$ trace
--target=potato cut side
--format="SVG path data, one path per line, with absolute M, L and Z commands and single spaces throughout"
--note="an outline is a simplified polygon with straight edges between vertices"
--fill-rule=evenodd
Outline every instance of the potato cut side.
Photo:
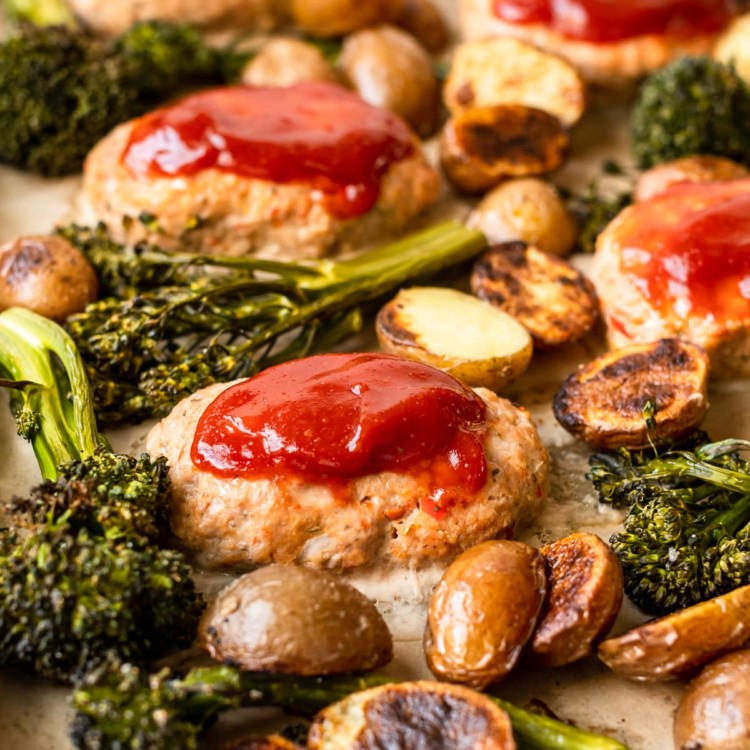
M 544 609 L 531 642 L 531 650 L 539 662 L 547 666 L 560 666 L 571 663 L 591 653 L 593 645 L 606 635 L 613 624 L 622 604 L 624 593 L 623 576 L 618 559 L 606 543 L 597 536 L 586 532 L 577 532 L 542 547 L 540 551 L 546 563 L 548 588 Z
M 468 385 L 499 390 L 523 373 L 529 364 L 533 350 L 531 338 L 525 328 L 511 316 L 472 296 L 455 290 L 434 287 L 413 287 L 399 292 L 395 298 L 381 309 L 376 319 L 376 332 L 382 349 L 387 352 L 432 365 L 451 374 Z
M 439 748 L 443 750 L 515 750 L 516 746 L 508 715 L 489 698 L 465 687 L 429 681 L 416 681 L 382 686 L 354 693 L 321 711 L 316 717 L 310 729 L 307 747 L 311 750 L 380 750 L 385 747 L 400 748 Z
M 591 330 L 599 319 L 599 303 L 593 284 L 567 261 L 521 242 L 511 242 L 495 246 L 479 258 L 475 265 L 471 280 L 473 292 L 480 298 L 489 302 L 516 318 L 530 333 L 535 347 L 545 350 L 576 341 Z
M 570 126 L 579 120 L 584 111 L 586 98 L 585 87 L 579 74 L 573 67 L 562 59 L 521 41 L 509 38 L 465 42 L 456 48 L 444 91 L 444 102 L 452 113 L 469 107 L 502 104 L 519 104 L 544 110 L 557 117 L 563 124 Z
M 636 345 L 607 353 L 580 368 L 568 377 L 553 398 L 553 412 L 559 423 L 572 434 L 598 448 L 644 448 L 652 443 L 678 440 L 690 434 L 700 423 L 708 408 L 707 389 L 709 362 L 706 352 L 695 344 L 677 339 L 663 339 L 656 342 Z
M 603 641 L 598 648 L 598 656 L 612 671 L 632 679 L 642 681 L 663 681 L 686 676 L 720 655 L 740 648 L 750 640 L 750 585 L 748 585 L 635 628 L 618 637 Z
M 484 192 L 509 178 L 548 173 L 558 167 L 565 157 L 569 143 L 567 132 L 556 117 L 542 110 L 520 105 L 497 105 L 471 108 L 458 113 L 445 124 L 440 141 L 440 158 L 444 173 L 455 187 L 464 192 Z

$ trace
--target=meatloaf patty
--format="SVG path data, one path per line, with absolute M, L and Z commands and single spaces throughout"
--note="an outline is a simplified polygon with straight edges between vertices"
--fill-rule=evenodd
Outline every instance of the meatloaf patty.
M 367 212 L 349 219 L 328 210 L 313 183 L 295 181 L 275 182 L 212 166 L 188 173 L 171 175 L 135 172 L 122 161 L 138 119 L 119 126 L 94 148 L 86 160 L 77 219 L 82 223 L 105 222 L 114 238 L 129 245 L 145 239 L 169 249 L 185 249 L 208 254 L 231 256 L 255 255 L 268 258 L 316 258 L 351 247 L 380 241 L 398 232 L 414 217 L 435 201 L 440 190 L 440 177 L 426 161 L 417 142 L 404 123 L 398 122 L 413 142 L 411 153 L 390 163 L 380 177 L 376 204 Z M 299 84 L 297 88 L 327 87 L 322 94 L 357 100 L 364 114 L 380 112 L 337 86 L 321 84 Z M 193 100 L 221 95 L 221 89 L 193 96 Z M 252 133 L 256 122 L 251 117 L 246 120 L 246 132 Z M 317 126 L 314 120 L 312 127 L 328 128 L 327 121 Z
M 368 475 L 354 480 L 351 501 L 343 505 L 325 485 L 242 478 L 224 479 L 195 467 L 190 454 L 197 423 L 204 409 L 231 383 L 207 387 L 179 403 L 170 415 L 150 430 L 146 446 L 153 455 L 165 455 L 169 460 L 172 491 L 169 511 L 171 526 L 181 546 L 195 555 L 198 565 L 213 568 L 239 568 L 274 562 L 304 564 L 312 567 L 351 568 L 378 562 L 405 562 L 417 565 L 452 556 L 481 541 L 511 535 L 516 525 L 534 519 L 543 505 L 549 459 L 529 415 L 485 388 L 476 391 L 487 404 L 487 435 L 484 443 L 489 479 L 472 503 L 453 506 L 440 521 L 419 509 L 420 485 L 408 475 L 386 472 Z

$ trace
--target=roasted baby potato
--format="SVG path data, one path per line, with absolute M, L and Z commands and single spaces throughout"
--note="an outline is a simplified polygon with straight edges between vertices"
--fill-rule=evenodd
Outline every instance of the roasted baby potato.
M 346 81 L 356 90 L 363 99 L 374 106 L 389 110 L 401 116 L 422 136 L 427 137 L 435 131 L 440 101 L 437 81 L 429 54 L 409 33 L 391 26 L 381 26 L 353 33 L 345 40 L 339 62 Z
M 530 332 L 535 348 L 546 350 L 575 341 L 591 330 L 599 319 L 599 303 L 593 284 L 567 261 L 544 252 L 535 247 L 522 242 L 511 242 L 494 246 L 480 257 L 475 264 L 471 279 L 472 290 L 476 296 L 491 303 L 512 316 Z
M 636 202 L 647 200 L 663 193 L 674 184 L 719 181 L 724 181 L 747 176 L 750 172 L 745 166 L 724 157 L 703 155 L 696 155 L 660 164 L 645 171 L 639 176 L 634 189 L 633 197 Z
M 252 737 L 241 739 L 233 740 L 221 746 L 220 750 L 301 750 L 300 746 L 278 735 L 270 735 L 265 737 Z
M 431 0 L 403 0 L 403 7 L 397 20 L 397 24 L 414 36 L 427 51 L 433 54 L 440 52 L 446 47 L 450 39 L 450 34 L 446 22 L 438 9 Z
M 539 662 L 547 666 L 562 666 L 573 662 L 591 653 L 593 645 L 607 634 L 615 621 L 623 600 L 623 575 L 617 558 L 606 543 L 594 534 L 578 532 L 541 547 L 540 551 L 545 561 L 547 572 L 547 595 L 544 607 L 530 646 L 531 651 Z
M 400 291 L 395 298 L 381 309 L 376 318 L 376 332 L 381 348 L 386 352 L 426 363 L 448 372 L 471 387 L 485 387 L 498 391 L 523 373 L 529 364 L 533 350 L 531 338 L 525 328 L 512 317 L 494 307 L 467 294 L 450 289 L 433 287 L 413 287 Z
M 697 345 L 680 339 L 663 339 L 656 342 L 634 345 L 607 353 L 581 367 L 567 378 L 553 398 L 553 411 L 557 420 L 568 432 L 598 448 L 643 448 L 653 443 L 677 440 L 688 435 L 700 424 L 708 408 L 707 391 L 709 360 L 705 351 Z
M 318 47 L 298 39 L 287 37 L 271 38 L 247 64 L 242 73 L 242 82 L 246 85 L 265 87 L 284 87 L 306 81 L 321 81 L 338 82 L 338 74 L 324 56 Z
M 291 565 L 269 565 L 242 576 L 224 589 L 204 613 L 200 628 L 201 638 L 211 656 L 250 671 L 266 671 L 304 675 L 319 675 L 372 669 L 388 663 L 392 657 L 392 640 L 386 624 L 372 602 L 357 590 L 330 573 Z
M 750 85 L 750 14 L 745 13 L 734 20 L 718 41 L 714 49 L 714 57 L 725 64 L 731 64 L 743 79 Z
M 304 31 L 314 36 L 324 37 L 341 36 L 365 27 L 383 23 L 395 22 L 402 14 L 403 0 L 334 0 L 291 0 L 291 10 L 293 21 Z
M 750 745 L 750 650 L 743 650 L 729 654 L 709 664 L 688 686 L 675 713 L 674 726 L 674 740 L 675 750 L 746 750 Z
M 515 750 L 516 746 L 507 714 L 487 697 L 465 687 L 429 681 L 419 681 L 386 685 L 354 693 L 317 714 L 310 729 L 307 747 L 311 750 L 349 750 L 355 748 L 401 748 L 453 750 Z
M 513 104 L 504 104 L 470 108 L 457 113 L 445 124 L 440 139 L 440 158 L 443 171 L 455 188 L 468 193 L 484 192 L 510 178 L 547 173 L 559 166 L 564 159 L 569 143 L 567 133 L 557 118 L 539 109 Z
M 748 585 L 652 621 L 633 629 L 618 637 L 603 641 L 598 648 L 598 656 L 612 671 L 632 679 L 642 681 L 663 681 L 687 676 L 718 656 L 742 647 L 750 638 L 750 585 Z
M 572 250 L 576 242 L 578 230 L 575 222 L 556 189 L 548 183 L 536 178 L 519 178 L 502 183 L 486 195 L 470 215 L 467 225 L 483 232 L 491 244 L 519 241 L 526 242 L 554 255 L 565 255 Z
M 86 305 L 96 299 L 98 292 L 98 278 L 92 266 L 79 250 L 60 236 L 27 236 L 18 238 L 0 246 L 0 310 L 15 306 L 24 307 L 53 320 L 61 322 L 71 314 L 82 311 Z
M 444 89 L 444 102 L 452 114 L 470 107 L 504 104 L 518 104 L 543 110 L 555 116 L 566 126 L 570 126 L 579 120 L 585 108 L 585 89 L 581 77 L 573 67 L 562 59 L 521 41 L 509 38 L 498 38 L 464 43 L 456 48 L 448 77 Z
M 546 588 L 544 561 L 538 550 L 521 542 L 502 540 L 482 543 L 462 553 L 446 570 L 431 596 L 424 639 L 425 653 L 429 668 L 438 678 L 482 688 L 505 677 L 515 665 L 525 644 L 532 636 L 543 604 Z

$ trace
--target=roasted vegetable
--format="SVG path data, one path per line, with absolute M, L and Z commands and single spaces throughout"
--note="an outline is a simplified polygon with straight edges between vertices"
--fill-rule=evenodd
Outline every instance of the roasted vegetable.
M 386 624 L 372 601 L 332 573 L 291 565 L 270 565 L 246 574 L 224 588 L 208 608 L 201 623 L 201 637 L 214 659 L 248 670 L 303 675 L 320 675 L 369 670 L 384 666 L 392 657 L 392 639 Z
M 747 126 L 750 116 L 750 89 L 731 67 L 706 57 L 682 57 L 654 73 L 642 86 L 632 113 L 632 133 L 633 149 L 638 165 L 645 168 L 667 161 L 698 154 L 723 156 L 746 164 L 750 163 L 750 131 Z
M 339 79 L 338 74 L 317 45 L 292 37 L 273 37 L 265 44 L 243 69 L 241 77 L 243 84 L 262 87 L 284 87 L 307 81 L 327 81 L 336 83 Z
M 572 213 L 576 218 L 579 228 L 577 243 L 579 250 L 585 253 L 593 253 L 596 248 L 597 238 L 617 215 L 632 202 L 632 195 L 630 190 L 622 190 L 611 192 L 605 192 L 601 190 L 596 182 L 592 182 L 584 190 L 573 197 L 570 202 L 570 208 Z
M 71 737 L 78 750 L 196 750 L 200 734 L 223 711 L 241 706 L 280 706 L 290 711 L 310 715 L 356 691 L 391 683 L 389 679 L 380 676 L 282 679 L 241 672 L 228 667 L 194 669 L 180 679 L 166 671 L 151 675 L 131 665 L 112 662 L 89 676 L 73 695 L 72 703 L 76 714 L 71 730 Z M 514 735 L 520 748 L 528 750 L 555 750 L 563 747 L 572 750 L 626 750 L 621 743 L 525 710 L 497 698 L 489 698 L 510 716 Z
M 656 454 L 652 450 L 600 453 L 592 456 L 590 476 L 602 500 L 618 507 L 629 507 L 623 530 L 612 535 L 611 545 L 623 568 L 626 592 L 635 603 L 647 612 L 666 613 L 732 590 L 750 583 L 750 465 L 737 452 L 750 449 L 750 442 L 730 440 L 713 443 L 698 435 L 678 449 Z
M 359 2 L 355 0 L 291 0 L 291 11 L 294 22 L 304 31 L 317 37 L 341 36 L 365 27 L 395 21 L 401 14 L 403 0 L 368 0 L 368 2 Z
M 663 681 L 687 676 L 716 657 L 739 648 L 750 640 L 750 586 L 744 586 L 733 591 L 648 622 L 617 637 L 603 641 L 598 648 L 598 657 L 612 670 L 631 679 L 642 681 Z
M 535 348 L 545 350 L 576 341 L 590 331 L 599 320 L 599 301 L 592 283 L 568 262 L 523 242 L 509 242 L 493 246 L 476 261 L 471 278 L 472 290 L 476 296 L 492 304 L 512 316 L 529 331 Z
M 75 681 L 113 652 L 126 659 L 142 663 L 191 644 L 203 604 L 181 554 L 158 547 L 168 480 L 165 460 L 115 455 L 108 451 L 97 433 L 83 367 L 71 341 L 57 325 L 26 310 L 12 308 L 0 314 L 0 372 L 6 377 L 20 432 L 31 441 L 46 481 L 24 498 L 16 498 L 10 506 L 16 523 L 0 535 L 0 663 L 11 664 L 63 681 Z
M 512 317 L 488 304 L 456 290 L 434 287 L 413 287 L 399 291 L 395 298 L 381 309 L 376 320 L 376 331 L 381 348 L 389 353 L 427 363 L 451 374 L 468 385 L 475 387 L 485 387 L 498 391 L 523 373 L 529 364 L 532 354 L 531 338 L 525 329 Z
M 67 232 L 65 236 L 80 245 L 96 268 L 102 268 L 103 287 L 122 270 L 127 280 L 122 291 L 144 290 L 131 299 L 105 299 L 88 306 L 84 312 L 69 319 L 66 326 L 80 350 L 92 386 L 98 415 L 104 422 L 133 421 L 168 413 L 177 401 L 206 385 L 252 375 L 262 368 L 330 345 L 360 327 L 359 305 L 379 297 L 415 277 L 439 271 L 470 258 L 486 246 L 482 234 L 448 222 L 349 260 L 335 262 L 287 263 L 245 258 L 221 259 L 187 255 L 172 256 L 147 249 L 130 257 L 107 239 L 85 233 Z M 159 280 L 172 286 L 157 286 Z
M 430 53 L 435 54 L 442 51 L 447 45 L 450 40 L 450 32 L 443 16 L 432 0 L 403 0 L 401 12 L 397 19 L 397 24 L 414 36 Z
M 21 27 L 0 45 L 0 160 L 8 164 L 50 176 L 62 175 L 78 171 L 90 149 L 117 124 L 140 114 L 181 89 L 211 83 L 222 83 L 238 72 L 245 57 L 210 49 L 193 28 L 156 22 L 137 24 L 113 42 L 104 42 L 79 29 L 64 27 Z
M 68 24 L 74 23 L 73 14 L 66 0 L 3 0 L 2 7 L 11 19 L 24 21 L 41 26 Z
M 553 399 L 553 411 L 556 419 L 571 434 L 599 448 L 642 448 L 655 444 L 673 443 L 690 435 L 700 424 L 708 407 L 707 391 L 709 362 L 707 353 L 699 346 L 680 339 L 663 339 L 652 343 L 638 344 L 608 352 L 582 366 L 565 380 Z

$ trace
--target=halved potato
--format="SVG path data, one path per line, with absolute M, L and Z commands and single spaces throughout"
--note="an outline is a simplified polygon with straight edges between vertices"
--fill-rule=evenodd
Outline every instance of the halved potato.
M 585 87 L 579 74 L 570 64 L 556 56 L 542 51 L 527 43 L 509 38 L 499 38 L 462 43 L 456 48 L 444 91 L 444 102 L 452 113 L 471 107 L 501 104 L 519 104 L 543 110 L 555 116 L 567 127 L 579 120 L 585 109 Z
M 495 307 L 464 293 L 450 289 L 433 287 L 413 287 L 400 291 L 395 298 L 381 309 L 376 320 L 376 333 L 382 349 L 386 352 L 427 363 L 447 372 L 472 387 L 485 387 L 498 391 L 524 372 L 530 361 L 533 349 L 530 335 L 515 319 Z
M 577 532 L 543 546 L 540 550 L 547 567 L 547 596 L 542 614 L 530 645 L 532 653 L 546 666 L 561 666 L 577 660 L 591 653 L 593 645 L 606 635 L 613 624 L 621 607 L 624 594 L 623 576 L 618 559 L 606 543 L 597 536 L 586 532 Z
M 440 138 L 440 155 L 442 168 L 446 176 L 457 189 L 470 193 L 485 192 L 508 178 L 542 174 L 552 171 L 561 164 L 568 149 L 569 141 L 567 133 L 557 118 L 542 110 L 520 105 L 502 105 L 469 108 L 456 114 L 446 123 Z
M 373 750 L 380 748 L 439 748 L 443 750 L 516 750 L 509 716 L 487 697 L 465 687 L 429 681 L 417 681 L 386 685 L 354 693 L 318 713 L 310 729 L 307 747 L 311 750 Z
M 512 179 L 501 184 L 488 193 L 471 213 L 466 225 L 483 233 L 491 245 L 514 241 L 522 241 L 533 245 L 546 252 L 561 256 L 570 252 L 576 243 L 578 232 L 576 223 L 554 186 L 538 178 L 529 177 Z
M 680 339 L 663 339 L 652 343 L 639 344 L 606 353 L 580 368 L 568 377 L 553 398 L 553 412 L 558 422 L 573 435 L 598 448 L 643 448 L 653 443 L 677 440 L 690 434 L 700 423 L 708 408 L 707 391 L 709 360 L 705 351 L 697 345 Z
M 649 622 L 618 637 L 603 641 L 598 648 L 598 656 L 612 671 L 632 679 L 642 681 L 663 681 L 686 676 L 720 655 L 738 649 L 750 640 L 750 585 L 733 590 L 728 593 Z
M 522 242 L 511 242 L 494 246 L 480 257 L 475 264 L 471 279 L 472 290 L 476 296 L 491 303 L 514 317 L 530 332 L 535 347 L 544 350 L 575 341 L 590 331 L 599 319 L 599 304 L 594 285 L 567 261 Z
M 705 155 L 696 155 L 660 164 L 645 171 L 639 176 L 634 189 L 633 198 L 635 202 L 640 202 L 660 195 L 673 185 L 683 183 L 695 183 L 717 181 L 724 181 L 744 177 L 750 173 L 745 166 L 724 157 Z

